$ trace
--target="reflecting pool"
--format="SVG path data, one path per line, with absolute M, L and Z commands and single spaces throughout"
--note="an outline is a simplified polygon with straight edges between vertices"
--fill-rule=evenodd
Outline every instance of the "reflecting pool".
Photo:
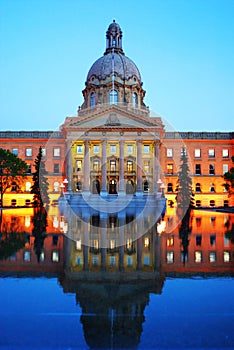
M 1 312 L 0 327 L 0 349 L 110 349 L 176 349 L 180 348 L 193 349 L 229 349 L 234 348 L 233 324 L 234 320 L 234 305 L 233 301 L 234 289 L 234 214 L 211 211 L 194 210 L 184 224 L 179 223 L 173 212 L 168 212 L 161 221 L 154 225 L 150 213 L 137 220 L 134 213 L 101 216 L 95 212 L 89 214 L 59 212 L 58 207 L 51 207 L 48 213 L 31 209 L 7 209 L 1 211 L 0 269 L 0 308 Z

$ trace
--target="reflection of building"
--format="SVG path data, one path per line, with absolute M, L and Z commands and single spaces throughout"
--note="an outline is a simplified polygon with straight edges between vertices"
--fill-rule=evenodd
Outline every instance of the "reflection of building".
M 51 200 L 55 204 L 60 194 L 60 185 L 66 176 L 69 181 L 67 189 L 73 193 L 88 192 L 96 194 L 124 194 L 141 193 L 148 194 L 157 192 L 160 188 L 157 182 L 161 176 L 165 186 L 165 193 L 170 206 L 175 205 L 175 191 L 180 160 L 181 147 L 186 147 L 190 160 L 190 167 L 195 195 L 196 206 L 206 206 L 211 207 L 233 205 L 233 199 L 228 197 L 224 191 L 223 182 L 223 174 L 230 169 L 233 152 L 233 133 L 195 132 L 165 132 L 161 118 L 151 115 L 149 110 L 144 103 L 145 90 L 144 92 L 140 73 L 134 62 L 124 55 L 122 44 L 122 32 L 118 24 L 114 22 L 109 26 L 106 36 L 106 50 L 103 56 L 96 61 L 89 70 L 83 92 L 84 101 L 78 112 L 77 116 L 67 118 L 59 131 L 53 132 L 0 132 L 0 147 L 9 149 L 27 162 L 28 166 L 28 175 L 24 185 L 17 192 L 14 183 L 5 196 L 5 205 L 30 205 L 33 196 L 29 193 L 32 182 L 33 163 L 38 153 L 39 146 L 43 147 L 50 186 L 49 189 Z

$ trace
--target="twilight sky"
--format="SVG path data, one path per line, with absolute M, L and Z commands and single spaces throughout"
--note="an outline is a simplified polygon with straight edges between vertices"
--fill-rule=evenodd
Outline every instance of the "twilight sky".
M 115 17 L 123 32 L 123 48 L 126 55 L 134 61 L 140 70 L 146 95 L 145 102 L 151 110 L 162 116 L 177 131 L 234 131 L 234 107 L 234 0 L 146 0 L 142 1 L 124 0 L 112 1 L 108 0 L 0 0 L 0 89 L 1 117 L 0 130 L 55 130 L 62 124 L 66 116 L 76 115 L 77 107 L 83 103 L 82 93 L 88 71 L 94 61 L 103 55 L 106 43 L 105 38 L 107 28 Z

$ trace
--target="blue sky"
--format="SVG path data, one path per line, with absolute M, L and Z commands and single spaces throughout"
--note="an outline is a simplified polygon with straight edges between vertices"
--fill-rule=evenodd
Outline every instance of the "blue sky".
M 233 131 L 234 91 L 234 0 L 152 0 L 136 1 L 128 0 L 110 1 L 52 0 L 0 0 L 0 87 L 1 119 L 0 130 L 55 130 L 64 120 L 66 116 L 76 115 L 77 107 L 83 103 L 82 95 L 88 70 L 96 59 L 103 55 L 105 48 L 105 33 L 113 18 L 119 23 L 123 32 L 123 48 L 126 55 L 134 61 L 140 70 L 146 95 L 145 102 L 151 110 L 158 113 L 170 123 L 176 130 L 187 131 Z

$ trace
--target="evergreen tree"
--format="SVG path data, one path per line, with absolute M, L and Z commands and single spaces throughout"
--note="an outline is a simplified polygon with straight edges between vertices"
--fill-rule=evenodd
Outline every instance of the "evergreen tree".
M 0 205 L 3 206 L 3 197 L 7 189 L 11 188 L 14 181 L 15 187 L 19 189 L 22 184 L 23 184 L 24 180 L 23 176 L 26 176 L 27 166 L 27 164 L 21 159 L 8 150 L 7 150 L 0 148 L 0 197 L 1 203 Z
M 35 171 L 33 175 L 33 182 L 34 182 L 31 188 L 31 193 L 34 194 L 33 201 L 35 207 L 42 207 L 46 204 L 49 204 L 49 199 L 48 190 L 49 186 L 47 177 L 46 176 L 47 172 L 45 168 L 45 163 L 43 160 L 42 152 L 42 148 L 40 146 L 39 151 L 34 163 L 35 169 Z
M 224 174 L 224 180 L 227 182 L 223 185 L 228 192 L 229 196 L 234 195 L 234 167 L 233 165 L 230 170 Z M 234 157 L 234 156 L 232 156 L 232 161 L 234 166 Z
M 192 180 L 190 176 L 189 177 L 189 172 L 188 159 L 186 154 L 186 150 L 183 148 L 181 157 L 181 161 L 180 170 L 178 173 L 178 181 L 176 190 L 177 194 L 176 198 L 177 202 L 177 210 L 178 214 L 182 217 L 194 206 L 194 201 L 193 197 L 194 197 L 192 189 Z

